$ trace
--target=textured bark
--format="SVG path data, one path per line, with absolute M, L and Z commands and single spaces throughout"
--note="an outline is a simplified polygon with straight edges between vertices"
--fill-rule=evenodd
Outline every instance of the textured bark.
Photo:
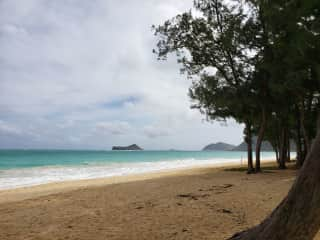
M 246 123 L 246 131 L 245 129 L 246 135 L 245 140 L 247 144 L 247 148 L 248 166 L 247 173 L 249 174 L 254 172 L 253 161 L 252 144 L 252 134 L 251 125 L 250 123 Z
M 284 127 L 281 131 L 280 142 L 279 157 L 279 161 L 278 163 L 279 169 L 286 169 L 287 150 L 286 145 L 286 130 Z
M 274 142 L 272 142 L 272 146 L 276 154 L 276 160 L 279 165 L 280 153 L 280 146 L 279 148 L 280 144 L 279 145 L 280 140 L 279 139 L 281 138 L 277 137 L 276 138 Z
M 297 157 L 296 162 L 296 167 L 298 168 L 302 167 L 304 161 L 303 156 L 301 142 L 301 138 L 300 141 L 298 137 L 295 142 L 296 142 L 296 152 L 297 156 L 296 159 Z
M 300 121 L 301 129 L 303 136 L 305 145 L 305 149 L 306 151 L 305 155 L 307 155 L 311 148 L 311 142 L 306 129 L 305 124 L 305 115 L 304 104 L 303 104 L 300 110 Z
M 295 138 L 296 145 L 297 159 L 296 163 L 296 167 L 300 168 L 301 167 L 302 167 L 304 160 L 304 155 L 302 151 L 302 144 L 301 137 L 302 139 L 301 132 L 301 126 L 299 117 L 299 113 L 298 112 L 298 116 L 296 124 L 296 140 Z
M 280 204 L 261 224 L 246 231 L 237 234 L 230 238 L 233 240 L 312 240 L 320 228 L 320 135 L 319 132 L 307 157 L 303 166 L 300 171 L 298 176 L 287 196 Z
M 286 147 L 287 153 L 286 158 L 286 162 L 290 162 L 291 160 L 291 153 L 290 142 L 290 138 L 288 133 L 287 135 L 287 144 L 286 145 L 287 149 Z
M 261 123 L 257 138 L 256 147 L 255 151 L 256 159 L 255 172 L 260 172 L 261 170 L 260 160 L 261 152 L 261 147 L 265 131 L 266 123 L 266 118 L 265 109 L 262 109 L 262 114 Z

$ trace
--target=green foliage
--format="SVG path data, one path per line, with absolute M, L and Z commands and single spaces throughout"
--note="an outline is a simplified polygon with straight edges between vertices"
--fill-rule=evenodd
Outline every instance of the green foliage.
M 248 98 L 253 95 L 249 86 L 251 83 L 253 63 L 253 56 L 250 57 L 247 53 L 248 49 L 243 33 L 245 25 L 245 15 L 241 7 L 230 6 L 218 0 L 210 1 L 194 1 L 196 15 L 190 11 L 177 16 L 155 29 L 155 33 L 160 39 L 157 46 L 157 52 L 159 59 L 165 59 L 169 53 L 175 52 L 178 58 L 178 62 L 182 65 L 181 71 L 187 74 L 193 81 L 189 94 L 193 102 L 192 108 L 198 108 L 202 113 L 206 114 L 207 119 L 224 119 L 232 117 L 241 122 L 246 116 L 246 114 L 252 114 L 253 104 L 251 108 L 246 107 Z
M 233 0 L 229 1 L 219 0 L 195 0 L 193 9 L 188 12 L 178 15 L 160 26 L 154 28 L 155 34 L 159 39 L 155 52 L 159 59 L 166 59 L 169 54 L 176 53 L 182 72 L 193 80 L 189 92 L 192 102 L 192 107 L 198 109 L 210 120 L 224 120 L 231 117 L 240 122 L 253 124 L 252 129 L 257 133 L 263 118 L 269 119 L 267 124 L 265 137 L 275 146 L 284 146 L 282 137 L 284 128 L 289 138 L 303 136 L 302 142 L 306 143 L 314 138 L 317 127 L 316 122 L 320 101 L 320 0 L 297 0 L 293 1 L 281 0 Z M 297 117 L 299 123 L 297 128 Z

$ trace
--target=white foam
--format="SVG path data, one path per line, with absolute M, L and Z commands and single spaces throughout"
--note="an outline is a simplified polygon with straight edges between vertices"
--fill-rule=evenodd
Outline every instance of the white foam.
M 20 169 L 8 170 L 4 170 L 0 171 L 0 189 L 10 189 L 37 185 L 54 182 L 88 179 L 103 178 L 108 177 L 130 175 L 142 173 L 148 173 L 161 171 L 187 168 L 191 167 L 213 165 L 228 163 L 234 163 L 236 164 L 241 163 L 241 159 L 214 159 L 206 160 L 185 159 L 181 160 L 173 160 L 167 161 L 147 162 L 125 163 L 116 163 L 101 165 L 102 164 L 79 166 L 69 166 L 41 167 Z

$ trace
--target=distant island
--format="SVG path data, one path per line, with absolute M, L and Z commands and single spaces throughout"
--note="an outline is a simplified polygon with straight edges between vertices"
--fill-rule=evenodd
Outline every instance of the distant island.
M 131 144 L 133 145 L 125 146 L 114 146 L 113 145 L 112 150 L 130 150 L 139 151 L 144 150 L 136 144 Z
M 237 146 L 222 142 L 217 142 L 219 143 L 213 143 L 206 146 L 201 150 L 204 151 L 246 151 L 247 149 L 247 144 L 244 142 L 243 142 Z M 261 151 L 274 151 L 274 150 L 270 143 L 266 141 L 264 141 L 261 146 Z M 253 137 L 252 142 L 253 140 L 252 145 L 253 149 L 255 149 L 256 143 L 256 137 Z M 291 146 L 291 150 L 295 151 L 295 146 L 292 142 Z
M 213 143 L 206 146 L 201 150 L 206 151 L 229 151 L 235 148 L 237 146 L 221 142 L 217 142 L 219 143 Z

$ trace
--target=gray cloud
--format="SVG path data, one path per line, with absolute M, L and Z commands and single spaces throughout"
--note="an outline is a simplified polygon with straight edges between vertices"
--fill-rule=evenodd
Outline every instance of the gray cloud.
M 113 122 L 101 122 L 96 125 L 96 131 L 103 134 L 122 135 L 124 135 L 129 134 L 132 129 L 129 123 L 121 121 L 115 121 Z
M 0 147 L 59 148 L 108 148 L 115 144 L 138 143 L 146 148 L 183 148 L 196 149 L 212 141 L 225 141 L 236 143 L 241 141 L 242 127 L 231 121 L 228 127 L 202 122 L 203 116 L 189 108 L 190 102 L 187 96 L 187 89 L 190 84 L 186 77 L 179 74 L 179 68 L 174 58 L 169 58 L 168 62 L 158 62 L 152 52 L 156 42 L 151 30 L 151 24 L 159 24 L 178 13 L 190 9 L 192 1 L 178 1 L 140 0 L 139 4 L 135 1 L 113 1 L 109 0 L 73 1 L 30 0 L 26 1 L 4 0 L 0 3 L 0 70 L 1 74 L 0 87 L 0 132 L 8 131 L 0 136 Z M 98 129 L 104 134 L 98 134 Z
M 143 130 L 144 133 L 147 137 L 152 138 L 156 138 L 166 136 L 168 136 L 172 134 L 172 131 L 168 128 L 163 128 L 155 126 L 146 126 Z
M 18 135 L 22 134 L 22 131 L 18 128 L 2 121 L 0 119 L 0 134 L 7 135 Z

